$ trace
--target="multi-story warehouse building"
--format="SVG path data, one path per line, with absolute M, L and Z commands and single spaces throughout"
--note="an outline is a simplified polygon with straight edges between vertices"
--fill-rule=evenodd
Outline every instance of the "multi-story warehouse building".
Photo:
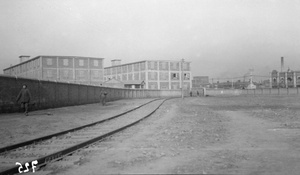
M 10 67 L 3 70 L 4 74 L 13 76 L 45 80 L 59 81 L 66 82 L 74 83 L 89 84 L 100 85 L 103 81 L 103 58 L 82 57 L 70 56 L 39 56 L 29 59 L 29 56 L 20 56 L 20 63 L 16 65 Z
M 120 64 L 121 60 L 112 60 L 112 66 L 104 68 L 104 80 L 107 81 L 113 79 L 119 80 L 124 83 L 125 87 L 132 88 L 158 89 L 180 89 L 182 83 L 184 89 L 191 89 L 191 73 L 190 62 L 176 61 L 156 60 L 158 61 L 151 60 L 147 60 L 125 64 Z

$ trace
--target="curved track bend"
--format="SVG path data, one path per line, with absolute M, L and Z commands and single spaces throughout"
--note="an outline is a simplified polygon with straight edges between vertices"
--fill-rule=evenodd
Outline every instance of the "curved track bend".
M 75 128 L 69 130 L 39 138 L 3 148 L 0 148 L 0 174 L 15 174 L 23 171 L 33 172 L 32 168 L 36 169 L 46 164 L 60 159 L 78 150 L 88 146 L 105 138 L 136 124 L 147 117 L 153 114 L 167 99 L 155 99 L 130 110 L 112 117 L 90 124 Z M 16 166 L 16 162 L 20 162 L 20 164 Z M 32 164 L 32 162 L 37 162 L 36 164 Z

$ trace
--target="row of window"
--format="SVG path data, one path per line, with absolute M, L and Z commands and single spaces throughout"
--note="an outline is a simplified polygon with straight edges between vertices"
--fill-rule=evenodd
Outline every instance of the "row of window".
M 129 74 L 115 75 L 110 78 L 115 78 L 115 79 L 123 81 L 132 80 L 145 80 L 145 72 L 142 72 L 141 75 L 141 77 L 139 73 Z M 172 80 L 173 80 L 177 81 L 180 80 L 180 73 L 170 73 L 170 74 L 167 72 L 162 72 L 158 75 L 160 75 L 159 79 L 168 81 L 170 76 L 171 81 Z M 158 73 L 156 72 L 148 72 L 148 80 L 158 80 L 158 76 L 157 78 Z M 190 80 L 190 73 L 185 73 L 183 74 L 184 80 Z
M 70 66 L 68 65 L 72 64 L 72 60 L 68 59 L 62 59 L 63 61 L 63 66 Z M 52 66 L 54 64 L 53 59 L 54 58 L 47 58 L 46 61 L 47 66 Z M 100 60 L 89 60 L 92 61 L 93 66 L 97 67 L 101 64 L 99 63 L 100 61 Z M 79 66 L 85 66 L 85 59 L 78 59 L 78 62 Z
M 137 64 L 130 65 L 126 65 L 115 67 L 105 69 L 105 75 L 117 74 L 130 72 L 135 71 L 135 72 L 140 71 L 146 70 L 145 69 L 145 63 L 135 63 Z
M 60 77 L 64 79 L 73 79 L 73 71 L 71 70 L 60 70 Z M 88 78 L 88 71 L 86 70 L 77 70 L 76 73 L 76 77 L 80 79 Z M 57 71 L 55 70 L 46 70 L 45 73 L 45 77 L 50 79 L 58 77 L 57 76 Z M 101 79 L 102 77 L 102 73 L 103 72 L 99 71 L 94 70 L 96 71 L 91 71 L 91 78 L 94 79 Z
M 151 70 L 158 70 L 158 65 L 157 65 L 159 62 L 159 70 L 180 70 L 181 63 L 179 62 L 170 62 L 170 68 L 169 66 L 169 62 L 160 62 L 152 61 L 148 61 L 148 69 Z M 182 66 L 183 70 L 190 70 L 189 66 L 191 65 L 187 62 L 184 62 Z

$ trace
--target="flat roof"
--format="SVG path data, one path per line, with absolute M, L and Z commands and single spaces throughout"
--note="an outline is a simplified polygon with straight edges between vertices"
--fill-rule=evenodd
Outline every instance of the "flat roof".
M 104 67 L 104 69 L 109 68 L 115 67 L 122 66 L 126 65 L 139 63 L 149 61 L 154 61 L 169 62 L 181 62 L 181 61 L 167 60 L 141 60 L 143 61 L 139 61 L 128 63 L 118 65 L 106 67 Z M 190 63 L 192 62 L 186 61 L 183 62 Z
M 32 61 L 41 57 L 52 57 L 67 58 L 71 57 L 74 58 L 91 58 L 102 59 L 102 60 L 105 58 L 91 57 L 75 56 L 63 56 L 47 55 L 41 55 L 37 56 L 25 61 L 9 67 L 2 70 L 4 71 L 8 69 L 10 69 L 14 67 L 17 67 L 18 66 L 26 63 Z

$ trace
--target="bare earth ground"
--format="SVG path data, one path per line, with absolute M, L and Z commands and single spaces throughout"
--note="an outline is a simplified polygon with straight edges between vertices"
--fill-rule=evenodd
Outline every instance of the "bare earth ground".
M 154 115 L 141 122 L 137 125 L 111 137 L 105 141 L 96 144 L 75 154 L 66 160 L 53 163 L 45 167 L 43 172 L 37 172 L 33 174 L 59 174 L 130 174 L 135 173 L 150 174 L 181 174 L 185 173 L 194 174 L 296 174 L 300 174 L 300 97 L 266 96 L 251 96 L 247 97 L 240 96 L 236 97 L 216 97 L 175 99 L 167 101 Z M 88 113 L 92 115 L 92 111 Z
M 121 100 L 107 103 L 106 106 L 102 106 L 102 104 L 98 103 L 78 106 L 64 107 L 60 108 L 36 111 L 29 112 L 29 116 L 25 116 L 23 113 L 5 114 L 0 114 L 0 147 L 2 147 L 32 139 L 66 130 L 101 120 L 126 111 L 149 101 L 153 99 L 133 99 L 131 100 Z

